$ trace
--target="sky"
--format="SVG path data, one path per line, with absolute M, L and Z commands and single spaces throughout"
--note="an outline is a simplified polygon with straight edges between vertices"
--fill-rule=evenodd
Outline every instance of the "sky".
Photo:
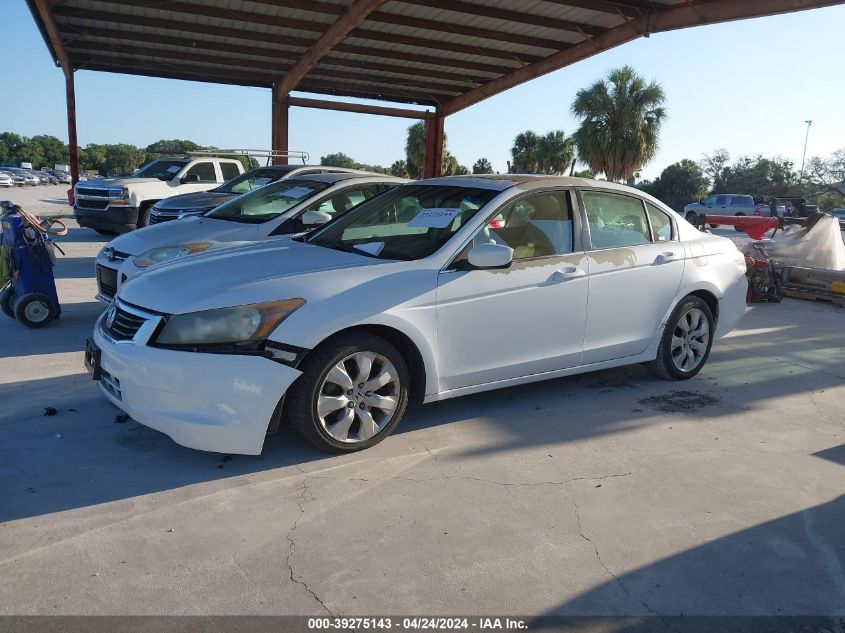
M 685 158 L 696 160 L 718 148 L 726 148 L 734 159 L 742 155 L 781 155 L 800 165 L 808 119 L 812 121 L 807 156 L 826 156 L 845 146 L 845 84 L 842 80 L 842 34 L 845 23 L 845 5 L 822 9 L 657 34 L 621 46 L 512 89 L 446 118 L 447 149 L 469 168 L 480 156 L 489 159 L 496 171 L 506 171 L 514 136 L 529 129 L 541 134 L 557 128 L 571 135 L 579 123 L 569 112 L 575 94 L 620 65 L 630 64 L 644 77 L 660 82 L 667 96 L 668 119 L 664 122 L 658 154 L 642 171 L 643 178 L 655 178 L 667 165 Z M 143 147 L 159 139 L 181 138 L 216 147 L 269 148 L 271 90 L 85 71 L 76 71 L 77 125 L 79 144 L 128 142 Z M 2 0 L 4 10 L 0 33 L 7 54 L 0 68 L 0 130 L 26 135 L 51 134 L 67 141 L 63 75 L 55 66 L 23 0 Z M 344 152 L 361 163 L 388 165 L 404 156 L 405 130 L 413 121 L 388 117 L 299 108 L 290 108 L 290 149 L 307 151 L 314 163 L 327 153 Z

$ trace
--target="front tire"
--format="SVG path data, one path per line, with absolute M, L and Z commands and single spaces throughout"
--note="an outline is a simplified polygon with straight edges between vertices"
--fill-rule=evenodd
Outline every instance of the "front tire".
M 401 420 L 407 407 L 410 383 L 406 360 L 395 347 L 380 337 L 364 332 L 351 332 L 328 340 L 309 354 L 301 366 L 302 374 L 285 395 L 285 412 L 295 429 L 304 438 L 322 450 L 341 453 L 353 452 L 368 448 L 382 441 L 394 430 Z
M 702 369 L 710 354 L 715 330 L 712 312 L 706 302 L 696 296 L 688 295 L 682 299 L 668 320 L 659 345 L 656 359 L 647 365 L 657 377 L 668 380 L 685 380 L 693 377 Z
M 136 224 L 136 228 L 140 229 L 149 225 L 149 212 L 152 204 L 144 204 L 139 208 L 138 215 Z

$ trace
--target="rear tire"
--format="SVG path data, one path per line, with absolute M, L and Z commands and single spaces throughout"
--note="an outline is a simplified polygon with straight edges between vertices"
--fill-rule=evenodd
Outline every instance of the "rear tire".
M 15 318 L 20 322 L 30 328 L 39 328 L 44 327 L 54 320 L 57 315 L 57 307 L 50 297 L 46 295 L 37 293 L 29 293 L 21 297 L 15 303 L 14 308 Z
M 735 216 L 742 217 L 743 217 L 747 214 L 740 212 L 738 213 L 736 213 Z M 737 232 L 742 232 L 743 230 L 741 227 L 737 226 L 734 227 Z
M 668 319 L 657 352 L 656 359 L 647 364 L 649 368 L 657 377 L 667 380 L 685 380 L 693 377 L 701 370 L 709 357 L 715 330 L 712 313 L 706 302 L 694 295 L 687 295 L 679 303 Z
M 13 287 L 9 284 L 0 291 L 0 310 L 7 316 L 14 319 L 15 315 L 14 310 L 15 296 Z
M 353 332 L 334 337 L 313 350 L 305 359 L 300 368 L 303 373 L 286 393 L 284 407 L 286 416 L 299 434 L 321 450 L 340 453 L 354 452 L 368 448 L 380 442 L 392 433 L 401 420 L 407 407 L 410 384 L 409 373 L 405 359 L 395 347 L 380 337 L 364 332 Z
M 100 235 L 105 236 L 113 236 L 119 234 L 116 232 L 103 229 L 95 228 L 95 232 Z

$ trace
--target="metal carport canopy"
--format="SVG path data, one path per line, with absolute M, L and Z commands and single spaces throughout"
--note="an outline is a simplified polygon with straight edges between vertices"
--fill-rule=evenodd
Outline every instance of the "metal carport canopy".
M 168 0 L 26 0 L 57 65 L 63 69 L 67 83 L 69 134 L 72 154 L 76 153 L 73 72 L 80 69 L 273 88 L 273 150 L 287 150 L 288 106 L 293 105 L 426 119 L 426 176 L 439 175 L 444 117 L 517 85 L 642 36 L 675 29 L 841 4 L 842 0 Z M 291 90 L 430 106 L 431 112 L 291 97 Z

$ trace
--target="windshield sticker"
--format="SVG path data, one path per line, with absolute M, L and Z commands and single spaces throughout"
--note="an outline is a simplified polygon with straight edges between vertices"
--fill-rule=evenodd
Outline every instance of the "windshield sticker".
M 373 255 L 378 256 L 385 246 L 385 242 L 369 242 L 371 243 L 354 244 L 353 246 L 354 248 L 368 253 Z
M 258 186 L 262 186 L 271 182 L 272 182 L 272 179 L 268 177 L 264 177 L 260 178 L 256 178 L 254 181 L 254 185 Z
M 303 186 L 299 186 L 279 193 L 278 197 L 290 198 L 299 199 L 313 193 L 313 189 L 308 187 Z
M 408 227 L 436 228 L 440 229 L 445 228 L 449 225 L 460 212 L 459 208 L 427 208 L 420 211 L 412 220 L 408 222 Z
M 179 165 L 173 165 L 175 166 L 168 167 L 166 171 L 170 173 L 177 173 L 183 167 Z

